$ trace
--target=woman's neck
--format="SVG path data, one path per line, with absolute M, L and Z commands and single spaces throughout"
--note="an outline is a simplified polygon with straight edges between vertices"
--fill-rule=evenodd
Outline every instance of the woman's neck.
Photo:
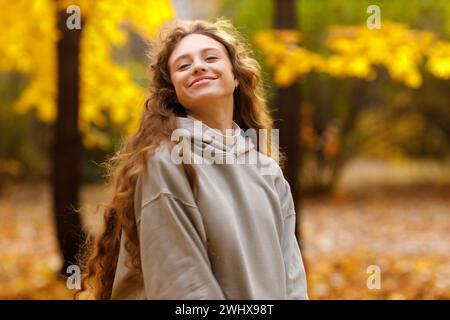
M 232 108 L 230 112 L 225 111 L 219 112 L 216 110 L 214 110 L 214 114 L 206 113 L 208 112 L 203 112 L 187 111 L 188 116 L 195 119 L 200 121 L 209 127 L 218 131 L 223 135 L 227 135 L 227 128 L 229 133 L 233 128 L 233 112 Z

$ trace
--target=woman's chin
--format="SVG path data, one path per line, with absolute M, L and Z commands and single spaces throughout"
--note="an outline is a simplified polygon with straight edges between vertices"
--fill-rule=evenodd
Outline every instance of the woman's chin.
M 225 94 L 223 92 L 219 92 L 216 90 L 212 90 L 209 88 L 204 88 L 203 90 L 199 90 L 192 96 L 192 100 L 196 101 L 197 102 L 200 100 L 211 100 L 223 98 Z

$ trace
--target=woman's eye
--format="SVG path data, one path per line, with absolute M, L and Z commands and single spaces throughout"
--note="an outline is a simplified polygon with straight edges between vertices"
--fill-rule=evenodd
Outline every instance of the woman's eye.
M 184 69 L 188 66 L 190 65 L 188 64 L 181 64 L 183 65 L 179 66 L 178 70 L 180 70 Z
M 177 70 L 183 70 L 187 68 L 190 64 L 186 63 L 187 64 L 183 64 L 179 66 Z M 218 59 L 218 57 L 214 56 L 209 56 L 204 60 L 209 61 L 213 61 Z

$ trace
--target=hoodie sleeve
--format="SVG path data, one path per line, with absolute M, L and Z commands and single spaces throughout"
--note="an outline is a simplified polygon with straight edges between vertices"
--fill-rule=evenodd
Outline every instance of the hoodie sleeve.
M 202 218 L 197 206 L 190 198 L 182 198 L 181 192 L 185 192 L 184 188 L 190 189 L 182 167 L 169 163 L 164 159 L 153 158 L 150 162 L 149 170 L 154 172 L 146 174 L 139 189 L 142 199 L 138 202 L 142 204 L 137 217 L 138 232 L 140 240 L 141 259 L 145 290 L 148 299 L 188 299 L 226 299 L 212 271 L 206 247 L 206 238 Z
M 282 244 L 282 248 L 285 266 L 286 279 L 287 299 L 308 299 L 307 290 L 306 274 L 298 242 L 295 234 L 296 224 L 296 215 L 292 196 L 289 184 L 281 173 L 281 177 L 279 179 L 279 187 L 280 203 L 284 218 Z
M 285 218 L 284 227 L 284 238 L 283 253 L 285 265 L 287 295 L 287 299 L 299 299 L 301 300 L 308 299 L 307 290 L 306 276 L 301 253 L 295 233 L 295 214 L 292 214 Z

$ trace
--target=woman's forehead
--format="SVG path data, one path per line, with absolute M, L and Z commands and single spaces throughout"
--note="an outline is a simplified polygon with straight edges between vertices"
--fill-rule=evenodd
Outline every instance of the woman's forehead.
M 223 44 L 210 37 L 204 35 L 198 34 L 192 34 L 183 38 L 177 45 L 173 51 L 169 60 L 169 62 L 173 62 L 173 63 L 181 57 L 190 55 L 192 54 L 201 53 L 205 51 L 218 51 L 226 53 L 226 50 Z

